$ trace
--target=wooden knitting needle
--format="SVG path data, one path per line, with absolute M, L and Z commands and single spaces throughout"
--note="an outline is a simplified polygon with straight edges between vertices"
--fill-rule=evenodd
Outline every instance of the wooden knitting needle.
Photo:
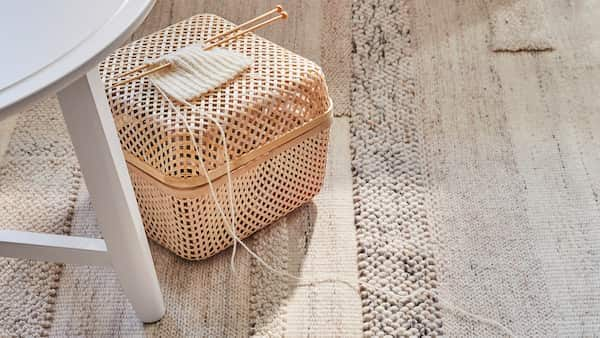
M 283 9 L 281 5 L 277 5 L 274 9 L 248 21 L 230 30 L 221 33 L 208 39 L 204 42 L 210 42 L 222 37 L 239 31 L 244 27 L 256 22 L 274 13 L 279 13 L 280 15 L 271 19 L 240 32 L 235 35 L 212 44 L 204 48 L 204 50 L 209 50 L 219 45 L 237 38 L 243 35 L 261 28 L 274 22 L 280 19 L 287 19 L 288 15 Z M 120 81 L 113 85 L 118 86 L 169 67 L 169 62 L 147 71 L 131 78 Z M 144 64 L 118 75 L 116 78 L 120 78 L 145 69 L 151 65 L 148 64 Z
M 232 29 L 221 33 L 214 36 L 206 40 L 205 43 L 209 43 L 222 37 L 228 35 L 232 34 L 238 31 L 247 26 L 265 18 L 272 14 L 277 13 L 282 13 L 284 8 L 280 5 L 277 5 L 275 8 L 261 15 L 243 23 Z
M 225 31 L 210 38 L 203 42 L 208 43 L 218 39 L 224 36 L 232 34 L 247 26 L 256 22 L 270 15 L 275 13 L 279 13 L 283 12 L 283 8 L 281 5 L 277 5 L 275 8 L 261 15 L 241 24 L 232 29 Z M 142 70 L 151 65 L 147 64 L 143 64 L 119 75 L 118 77 L 123 77 Z
M 204 50 L 207 51 L 222 44 L 238 38 L 246 34 L 254 31 L 270 24 L 278 20 L 288 18 L 288 12 L 282 11 L 279 16 L 273 18 L 244 30 L 240 31 L 234 35 L 224 39 L 216 42 L 205 47 Z M 113 85 L 115 86 L 119 86 L 141 78 L 167 68 L 171 66 L 170 62 L 156 67 L 141 73 L 132 77 L 118 82 Z M 148 67 L 148 65 L 144 65 L 144 67 L 138 67 L 140 71 Z M 133 70 L 129 72 L 130 74 Z M 118 77 L 125 76 L 122 75 Z
M 119 86 L 126 83 L 130 82 L 148 75 L 159 71 L 167 68 L 171 67 L 171 63 L 166 63 L 159 66 L 142 73 L 139 74 L 135 76 L 121 81 L 116 83 L 115 86 Z
M 274 17 L 268 20 L 256 25 L 244 30 L 240 31 L 232 36 L 226 38 L 220 41 L 215 42 L 207 46 L 206 46 L 204 50 L 209 50 L 213 48 L 222 44 L 238 38 L 250 32 L 252 32 L 266 26 L 271 24 L 276 21 L 282 19 L 284 20 L 288 18 L 287 12 L 281 11 L 279 16 Z

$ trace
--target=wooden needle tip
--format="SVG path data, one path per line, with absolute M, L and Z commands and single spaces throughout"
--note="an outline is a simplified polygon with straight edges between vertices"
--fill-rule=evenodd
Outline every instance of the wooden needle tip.
M 282 11 L 280 14 L 282 19 L 287 19 L 288 17 L 288 13 L 286 11 Z
M 283 12 L 283 7 L 280 5 L 278 5 L 275 7 L 277 12 L 279 13 Z

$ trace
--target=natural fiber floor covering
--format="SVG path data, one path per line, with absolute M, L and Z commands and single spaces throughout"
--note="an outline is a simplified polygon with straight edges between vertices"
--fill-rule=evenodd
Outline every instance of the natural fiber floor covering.
M 361 299 L 343 285 L 298 288 L 263 271 L 243 251 L 238 254 L 236 276 L 229 271 L 228 252 L 204 262 L 188 264 L 155 245 L 151 245 L 169 313 L 160 323 L 142 326 L 135 318 L 109 269 L 66 266 L 55 291 L 56 269 L 47 280 L 32 263 L 20 263 L 18 269 L 0 270 L 2 335 L 27 321 L 25 332 L 58 335 L 79 335 L 246 336 L 317 336 L 400 335 L 501 336 L 499 329 L 442 307 L 442 300 L 501 323 L 518 336 L 592 336 L 600 334 L 600 136 L 600 82 L 599 5 L 591 1 L 473 1 L 355 0 L 352 6 L 352 120 L 336 119 L 327 183 L 319 198 L 251 239 L 248 243 L 272 264 L 309 278 L 331 276 L 347 279 L 358 278 L 377 289 L 362 288 Z M 86 190 L 80 188 L 73 220 L 69 220 L 69 204 L 53 204 L 51 224 L 73 224 L 72 233 L 98 235 Z M 23 276 L 35 281 L 20 297 L 12 297 L 12 275 Z M 77 182 L 65 171 L 56 191 L 67 198 Z M 302 50 L 311 54 L 310 43 L 298 35 Z M 24 318 L 24 322 L 8 321 L 3 318 Z M 551 23 L 543 30 L 535 22 Z M 412 294 L 425 288 L 431 292 Z M 352 152 L 347 149 L 349 134 Z
M 47 100 L 22 113 L 18 119 L 12 118 L 3 122 L 0 131 L 0 228 L 5 229 L 33 231 L 60 234 L 69 233 L 78 189 L 81 182 L 81 176 L 73 150 L 61 115 L 58 109 L 56 100 Z M 52 323 L 52 305 L 55 301 L 61 272 L 61 265 L 43 262 L 34 262 L 9 258 L 0 258 L 0 336 L 37 336 L 45 334 Z
M 592 1 L 567 1 L 554 0 L 542 2 L 554 51 L 547 52 L 493 53 L 488 48 L 488 19 L 496 7 L 469 1 L 438 1 L 416 2 L 416 26 L 418 102 L 422 110 L 426 144 L 430 154 L 427 161 L 431 167 L 431 192 L 435 203 L 436 221 L 444 231 L 442 294 L 472 312 L 498 320 L 519 336 L 590 336 L 600 334 L 600 140 L 600 99 L 599 95 L 600 63 L 600 4 Z M 498 334 L 497 330 L 449 315 L 444 321 L 447 334 Z
M 378 286 L 377 292 L 364 292 L 362 299 L 366 335 L 401 335 L 496 336 L 504 334 L 497 328 L 445 309 L 442 299 L 473 313 L 500 322 L 518 336 L 591 336 L 600 334 L 600 136 L 600 99 L 598 95 L 600 74 L 599 4 L 589 1 L 544 1 L 542 13 L 531 13 L 553 23 L 543 35 L 552 38 L 552 48 L 538 48 L 540 33 L 532 30 L 512 31 L 531 28 L 532 17 L 508 29 L 498 29 L 498 17 L 514 18 L 525 15 L 522 1 L 356 1 L 353 6 L 353 65 L 352 136 L 354 188 L 360 280 Z M 401 301 L 389 294 L 408 295 L 422 288 L 433 291 L 434 296 L 419 294 Z M 495 53 L 492 37 L 511 46 L 509 53 Z

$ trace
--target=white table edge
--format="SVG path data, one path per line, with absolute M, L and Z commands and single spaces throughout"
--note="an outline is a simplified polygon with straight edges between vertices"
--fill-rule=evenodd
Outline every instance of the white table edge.
M 31 105 L 48 96 L 56 93 L 83 76 L 91 69 L 96 66 L 117 48 L 121 46 L 130 36 L 132 32 L 140 26 L 150 12 L 156 0 L 149 0 L 143 8 L 135 6 L 136 1 L 128 1 L 110 21 L 100 29 L 92 34 L 89 39 L 74 48 L 58 60 L 15 84 L 0 91 L 0 121 L 9 116 L 25 110 Z M 22 90 L 33 82 L 39 81 L 43 83 L 40 87 L 30 91 Z M 89 45 L 106 45 L 103 49 L 95 53 L 90 52 Z M 82 63 L 74 62 L 76 54 L 78 59 L 88 59 Z M 126 18 L 136 17 L 138 19 L 131 21 Z M 86 56 L 77 55 L 79 52 Z

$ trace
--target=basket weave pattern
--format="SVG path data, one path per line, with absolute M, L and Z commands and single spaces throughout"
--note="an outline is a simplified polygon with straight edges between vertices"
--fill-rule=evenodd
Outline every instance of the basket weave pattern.
M 245 238 L 310 200 L 320 189 L 324 177 L 328 137 L 328 130 L 324 130 L 299 144 L 275 156 L 234 178 L 233 183 L 234 202 L 236 209 L 236 232 L 240 238 Z M 160 189 L 148 177 L 136 170 L 130 170 L 133 183 L 148 236 L 182 257 L 191 260 L 206 258 L 219 252 L 232 244 L 231 236 L 207 189 L 196 198 L 180 198 Z M 218 199 L 229 217 L 226 180 L 222 178 L 217 183 L 216 188 Z
M 217 119 L 226 132 L 228 152 L 233 168 L 233 184 L 237 234 L 244 239 L 311 199 L 319 190 L 323 182 L 327 152 L 329 119 L 321 119 L 329 110 L 327 89 L 322 72 L 317 65 L 260 37 L 250 34 L 226 46 L 231 49 L 252 57 L 255 61 L 249 69 L 231 81 L 191 102 Z M 134 42 L 116 51 L 100 65 L 100 73 L 106 84 L 107 93 L 148 236 L 182 257 L 192 260 L 202 259 L 218 253 L 232 244 L 232 239 L 211 197 L 188 131 L 177 114 L 146 78 L 118 87 L 113 87 L 111 77 L 141 64 L 149 57 L 153 58 L 204 40 L 234 26 L 230 23 L 214 15 L 198 15 Z M 220 134 L 214 123 L 202 121 L 201 115 L 182 105 L 180 110 L 193 130 L 197 142 L 202 145 L 202 157 L 217 191 L 217 198 L 225 211 L 229 211 L 224 153 Z M 311 122 L 315 127 L 306 129 Z

